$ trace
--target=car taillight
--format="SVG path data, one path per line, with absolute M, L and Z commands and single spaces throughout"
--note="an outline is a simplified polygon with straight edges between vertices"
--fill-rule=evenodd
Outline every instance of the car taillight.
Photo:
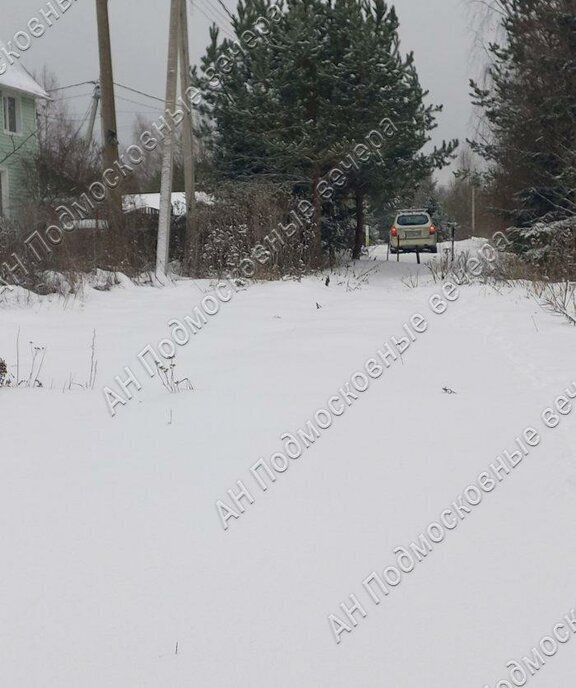
M 391 236 L 393 237 L 397 237 L 398 235 L 398 231 L 396 227 L 394 225 L 391 229 Z
M 429 229 L 429 233 L 430 235 L 434 235 L 436 232 L 436 227 L 433 225 L 431 225 Z

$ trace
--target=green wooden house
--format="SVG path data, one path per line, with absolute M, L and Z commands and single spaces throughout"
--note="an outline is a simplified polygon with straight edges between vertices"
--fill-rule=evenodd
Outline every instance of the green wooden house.
M 24 162 L 38 147 L 36 107 L 39 100 L 48 99 L 48 95 L 42 88 L 20 64 L 17 63 L 8 67 L 6 73 L 0 76 L 0 217 L 15 218 L 19 210 L 27 204 L 27 194 L 24 182 Z

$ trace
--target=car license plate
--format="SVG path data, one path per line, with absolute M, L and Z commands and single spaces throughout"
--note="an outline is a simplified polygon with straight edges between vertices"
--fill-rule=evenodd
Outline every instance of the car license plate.
M 406 231 L 406 237 L 409 238 L 420 238 L 420 232 L 421 231 L 417 230 Z

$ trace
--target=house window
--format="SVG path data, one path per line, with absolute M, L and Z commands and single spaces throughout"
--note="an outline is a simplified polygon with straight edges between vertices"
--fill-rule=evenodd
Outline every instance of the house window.
M 20 121 L 20 103 L 18 98 L 13 96 L 3 96 L 3 107 L 4 129 L 6 133 L 18 134 L 21 132 Z

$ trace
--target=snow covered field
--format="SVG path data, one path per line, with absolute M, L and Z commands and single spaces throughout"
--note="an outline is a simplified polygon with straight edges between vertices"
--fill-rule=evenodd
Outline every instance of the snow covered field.
M 411 255 L 387 263 L 380 249 L 356 271 L 373 270 L 365 280 L 334 274 L 328 287 L 321 278 L 253 285 L 235 295 L 177 355 L 177 375 L 189 378 L 195 390 L 171 395 L 136 362 L 139 351 L 169 336 L 168 321 L 189 315 L 211 287 L 207 281 L 185 282 L 161 289 L 124 284 L 108 292 L 88 290 L 80 300 L 5 294 L 0 305 L 0 355 L 15 373 L 17 336 L 20 329 L 20 377 L 28 376 L 30 341 L 47 348 L 40 389 L 0 389 L 1 446 L 0 525 L 3 560 L 0 591 L 0 676 L 8 688 L 384 688 L 481 688 L 509 678 L 506 662 L 528 655 L 576 603 L 576 454 L 576 412 L 563 417 L 557 429 L 546 428 L 540 414 L 576 380 L 576 329 L 544 312 L 519 289 L 465 286 L 444 315 L 434 315 L 427 301 L 441 289 Z M 507 448 L 530 425 L 539 431 L 543 441 L 441 541 L 377 606 L 361 584 L 368 576 L 396 563 L 393 548 L 410 545 Z M 297 431 L 391 338 L 404 336 L 403 325 L 416 313 L 424 314 L 430 327 L 367 389 L 264 493 L 250 474 L 250 466 L 284 448 L 279 436 Z M 576 684 L 575 636 L 527 681 L 541 688 L 565 688 Z M 137 373 L 143 389 L 111 418 L 102 391 L 128 365 Z M 224 530 L 215 505 L 241 479 L 256 500 Z M 339 605 L 355 593 L 367 615 L 337 644 L 327 616 L 346 618 Z M 89 378 L 93 330 L 98 371 L 94 392 L 80 388 Z

